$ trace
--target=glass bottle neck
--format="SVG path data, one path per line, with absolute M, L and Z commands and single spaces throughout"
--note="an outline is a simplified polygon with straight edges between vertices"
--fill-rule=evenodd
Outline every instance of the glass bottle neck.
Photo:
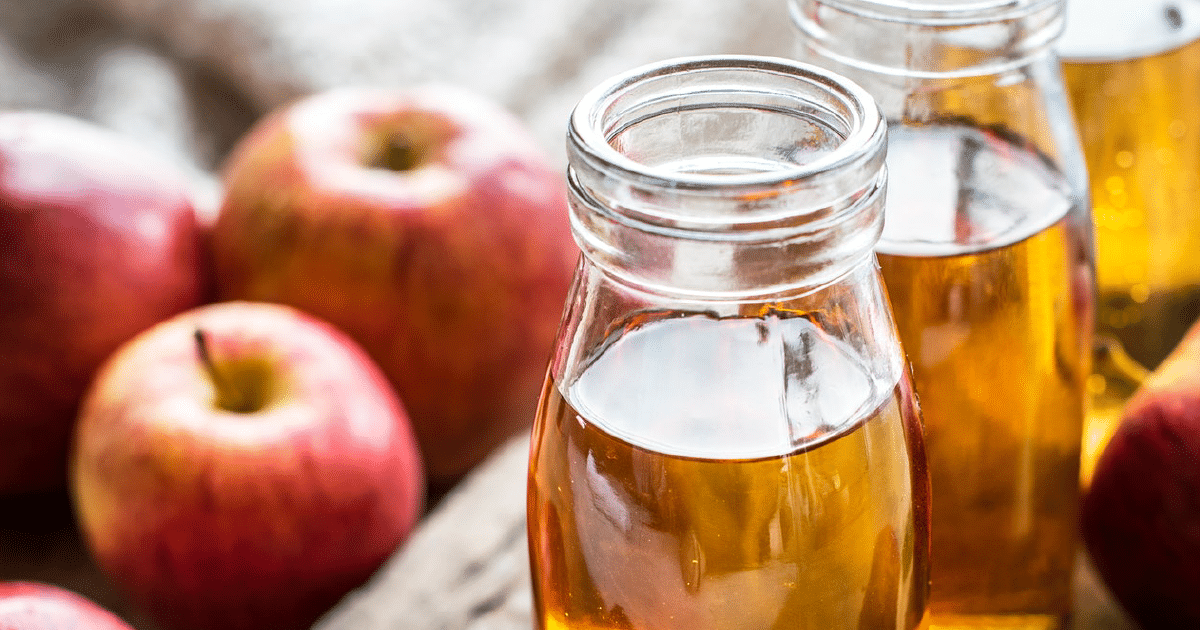
M 934 79 L 997 74 L 1025 65 L 1051 51 L 1064 26 L 1063 0 L 987 0 L 976 2 L 949 2 L 945 0 L 925 0 L 921 2 L 903 2 L 899 0 L 790 0 L 791 14 L 804 39 L 804 45 L 817 55 L 863 71 L 900 76 Z
M 789 0 L 799 33 L 797 55 L 807 61 L 821 63 L 863 85 L 874 97 L 888 121 L 891 137 L 904 129 L 934 125 L 971 127 L 996 131 L 1049 162 L 1066 177 L 1079 196 L 1086 190 L 1086 172 L 1054 46 L 1064 26 L 1065 0 L 984 0 L 972 3 L 954 0 Z M 893 142 L 889 143 L 889 165 L 910 157 L 896 157 Z M 893 187 L 908 185 L 898 181 Z
M 870 253 L 881 231 L 886 127 L 871 97 L 858 86 L 817 68 L 779 59 L 740 57 L 698 57 L 642 68 L 600 86 L 583 98 L 569 121 L 568 146 L 572 225 L 586 260 L 629 284 L 651 292 L 712 299 L 746 299 L 815 286 L 837 279 Z

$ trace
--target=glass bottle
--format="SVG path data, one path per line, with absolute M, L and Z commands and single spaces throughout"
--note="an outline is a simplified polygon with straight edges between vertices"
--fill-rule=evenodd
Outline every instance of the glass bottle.
M 616 76 L 585 95 L 570 117 L 568 148 L 572 223 L 582 254 L 534 427 L 528 489 L 528 527 L 537 628 L 550 629 L 912 629 L 922 622 L 927 591 L 928 493 L 919 416 L 872 250 L 881 229 L 886 128 L 868 94 L 835 75 L 786 60 L 737 56 L 674 59 Z
M 1079 463 L 1094 319 L 1094 266 L 1086 171 L 1053 44 L 1064 26 L 1062 0 L 790 0 L 802 60 L 818 63 L 859 83 L 877 99 L 889 126 L 888 181 L 885 228 L 876 250 L 923 411 L 932 494 L 931 627 L 1062 628 L 1070 615 L 1079 492 Z
M 1067 0 L 1067 27 L 1057 46 L 1089 169 L 1095 226 L 1098 295 L 1097 330 L 1104 341 L 1089 386 L 1093 400 L 1084 442 L 1084 479 L 1119 421 L 1123 406 L 1149 369 L 1157 367 L 1200 314 L 1200 207 L 1195 203 L 1200 193 L 1200 49 L 1200 0 Z

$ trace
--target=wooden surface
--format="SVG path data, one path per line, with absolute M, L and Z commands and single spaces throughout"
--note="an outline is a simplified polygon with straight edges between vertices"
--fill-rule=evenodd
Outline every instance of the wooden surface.
M 528 630 L 532 627 L 530 579 L 525 530 L 525 471 L 528 448 L 527 438 L 518 438 L 509 443 L 441 500 L 401 551 L 381 568 L 373 580 L 349 595 L 319 622 L 314 630 Z M 89 560 L 70 521 L 69 509 L 64 496 L 50 496 L 0 501 L 0 579 L 33 579 L 64 585 L 119 613 L 141 630 L 154 630 L 144 619 L 138 617 L 108 585 Z M 1130 630 L 1134 628 L 1115 606 L 1084 558 L 1080 560 L 1076 590 L 1077 612 L 1074 630 Z

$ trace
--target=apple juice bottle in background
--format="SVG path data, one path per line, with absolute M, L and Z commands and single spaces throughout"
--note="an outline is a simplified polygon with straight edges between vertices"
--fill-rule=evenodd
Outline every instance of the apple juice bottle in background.
M 1067 28 L 1057 44 L 1089 171 L 1095 227 L 1098 295 L 1097 330 L 1110 350 L 1099 356 L 1089 388 L 1094 398 L 1085 441 L 1085 473 L 1115 427 L 1125 402 L 1146 370 L 1156 368 L 1200 314 L 1200 133 L 1200 0 L 1067 0 Z
M 932 493 L 930 616 L 932 627 L 1063 628 L 1070 614 L 1079 491 L 1079 462 L 1094 314 L 1093 259 L 1086 173 L 1053 45 L 1063 25 L 1061 0 L 994 0 L 975 2 L 875 0 L 791 0 L 792 14 L 800 32 L 798 53 L 862 84 L 877 100 L 889 124 L 889 183 L 885 227 L 877 251 L 904 349 L 908 353 L 924 415 Z
M 568 146 L 572 221 L 582 256 L 533 431 L 528 492 L 528 521 L 536 620 L 539 629 L 701 630 L 905 629 L 921 626 L 927 599 L 928 505 L 920 421 L 872 250 L 882 225 L 885 126 L 868 94 L 834 74 L 785 60 L 748 57 L 702 57 L 667 61 L 613 78 L 586 94 L 570 118 Z

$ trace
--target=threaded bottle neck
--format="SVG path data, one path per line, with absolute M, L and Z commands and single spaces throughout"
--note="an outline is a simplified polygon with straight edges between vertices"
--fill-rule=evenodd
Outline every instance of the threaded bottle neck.
M 1064 27 L 1064 0 L 979 0 L 974 2 L 959 0 L 789 0 L 792 18 L 804 37 L 805 44 L 816 54 L 850 66 L 878 73 L 929 78 L 997 74 L 1026 64 L 1029 60 L 1052 50 Z
M 615 276 L 653 291 L 694 295 L 743 297 L 819 285 L 839 277 L 871 251 L 881 230 L 886 126 L 872 99 L 860 87 L 827 71 L 788 60 L 754 57 L 724 56 L 676 59 L 637 69 L 598 86 L 583 98 L 571 116 L 568 137 L 572 221 L 578 243 L 589 261 Z

